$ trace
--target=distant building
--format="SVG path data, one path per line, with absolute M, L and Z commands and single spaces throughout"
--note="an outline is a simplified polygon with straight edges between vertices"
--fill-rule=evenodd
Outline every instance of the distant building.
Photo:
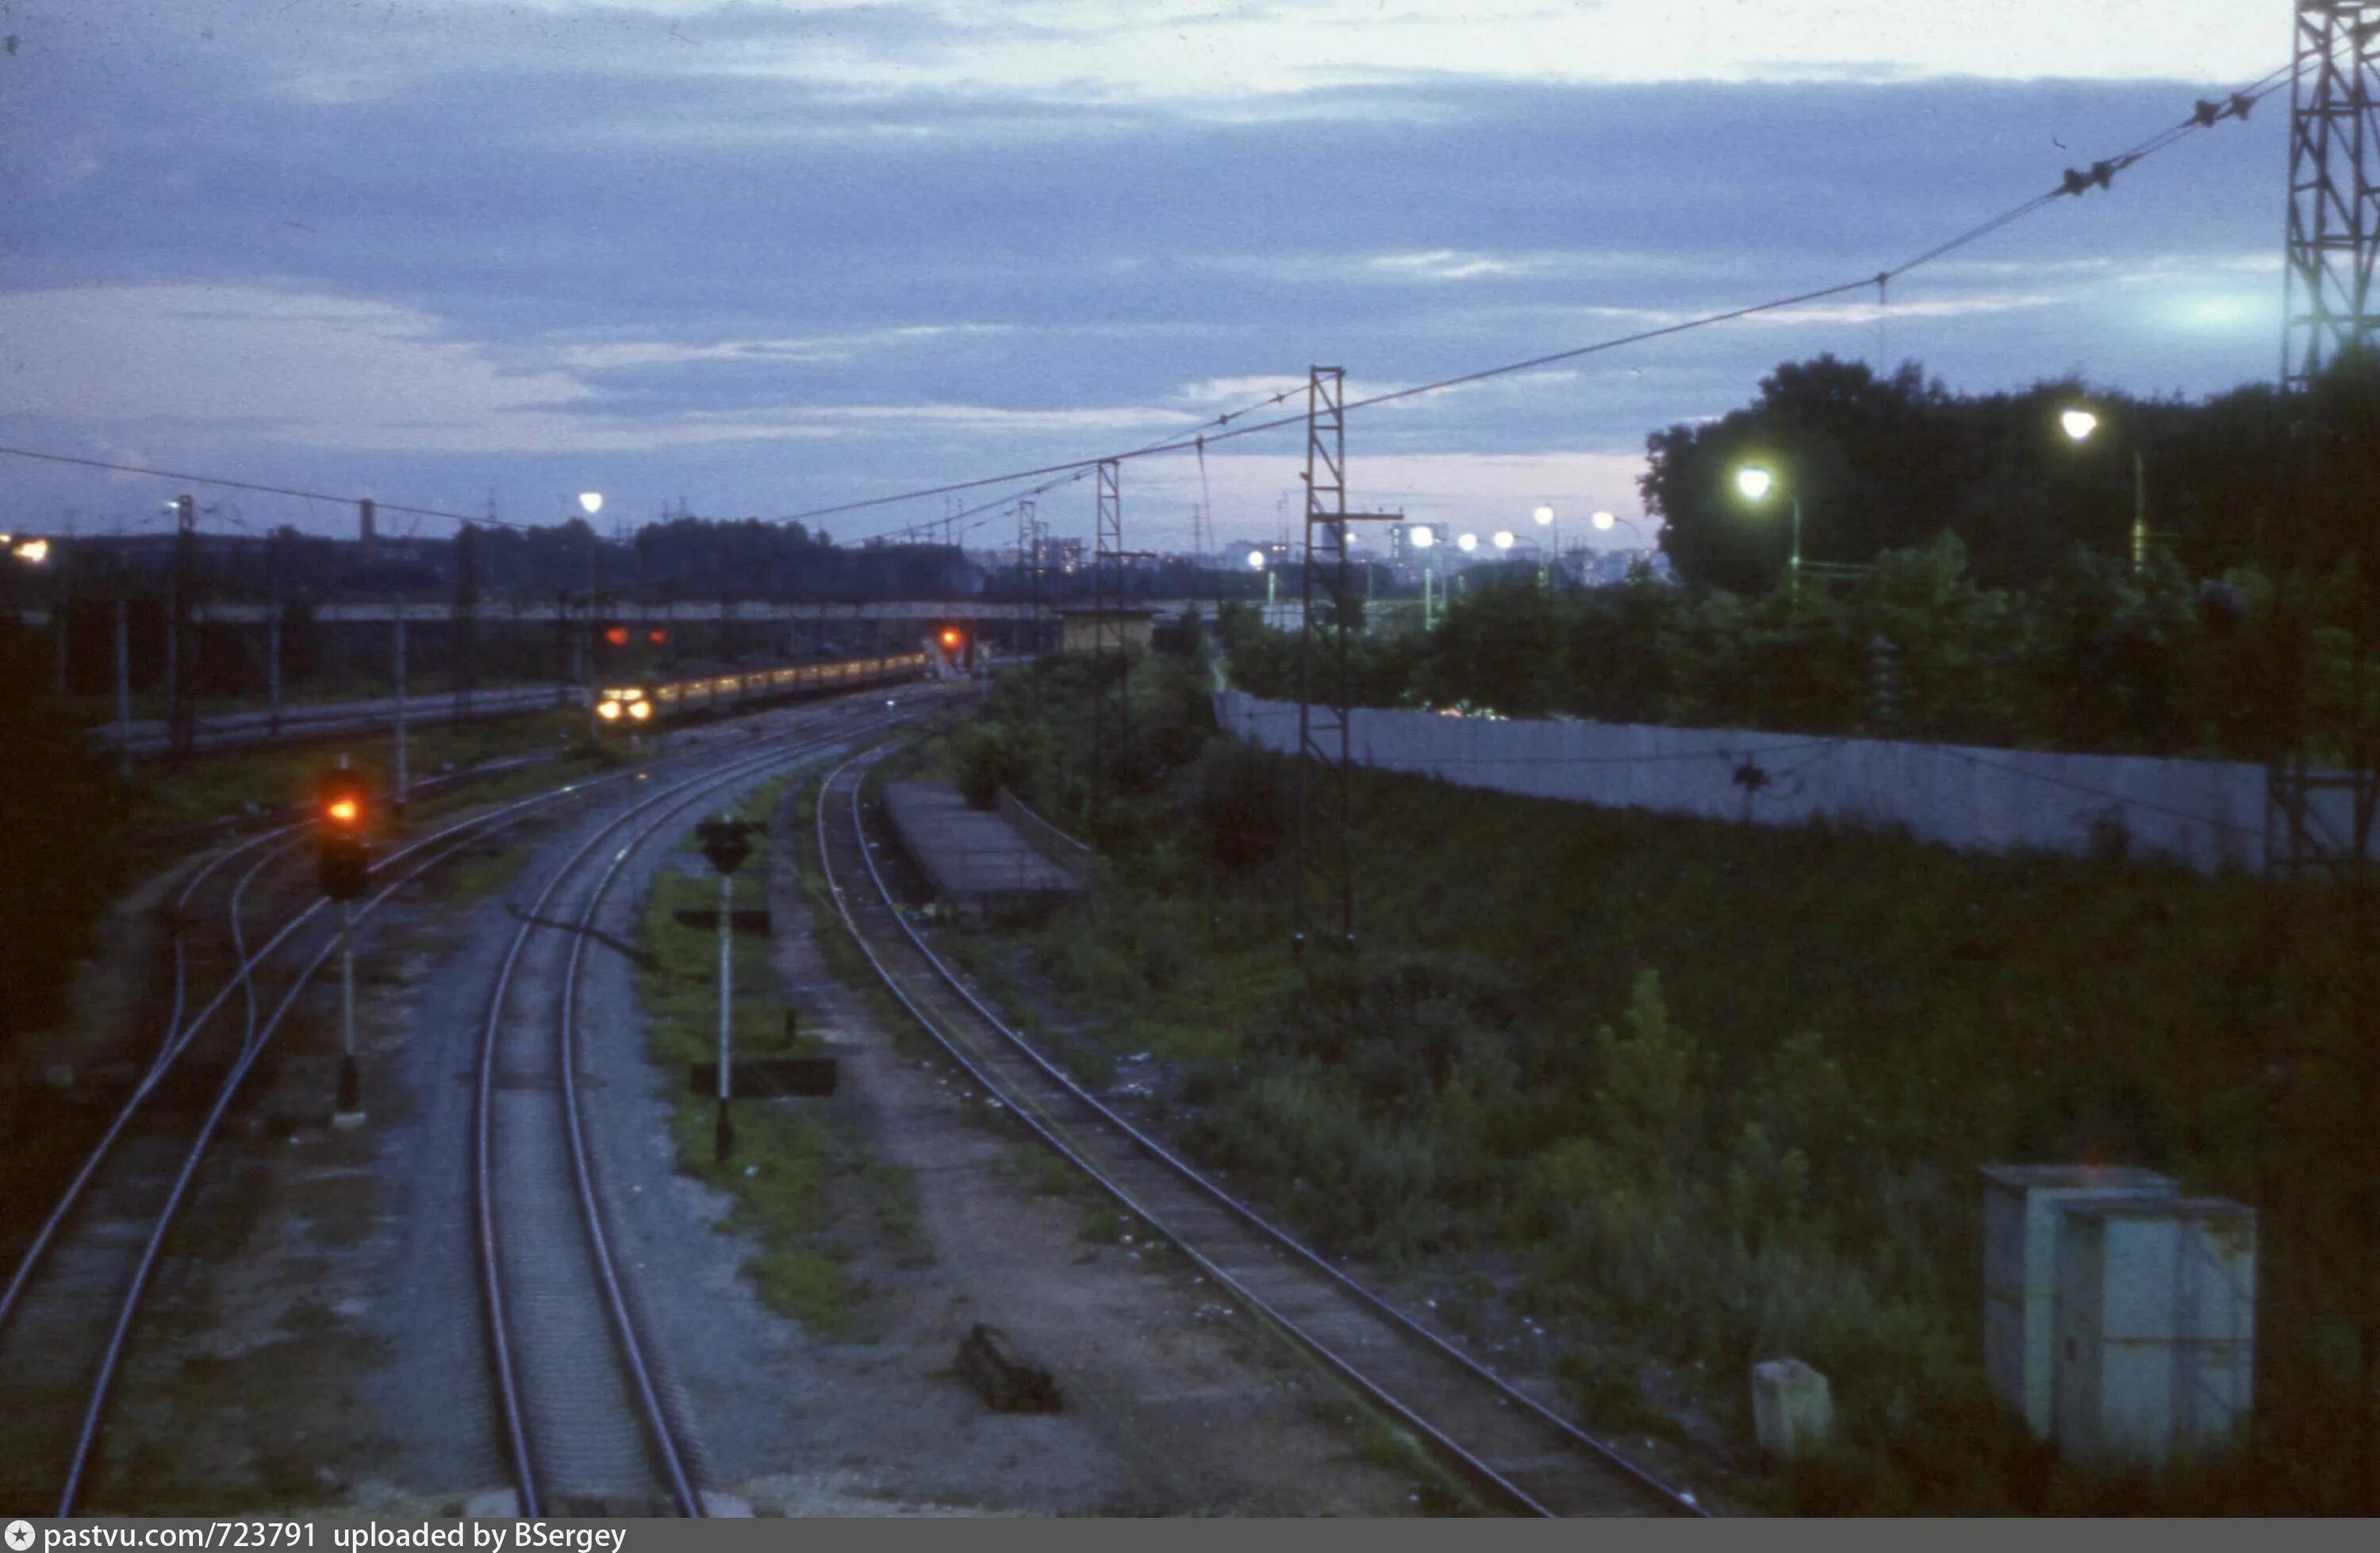
M 1088 554 L 1086 543 L 1078 538 L 1052 540 L 1045 553 L 1049 557 L 1049 569 L 1060 575 L 1074 576 L 1088 570 Z

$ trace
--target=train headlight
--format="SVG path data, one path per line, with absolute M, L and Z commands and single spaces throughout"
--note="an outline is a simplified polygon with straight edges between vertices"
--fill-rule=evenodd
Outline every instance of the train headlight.
M 650 703 L 640 700 L 627 705 L 628 715 L 634 720 L 642 721 L 649 719 L 651 715 L 652 708 Z
M 598 703 L 596 709 L 597 715 L 606 722 L 615 721 L 621 716 L 623 709 L 621 703 L 614 699 L 607 699 Z

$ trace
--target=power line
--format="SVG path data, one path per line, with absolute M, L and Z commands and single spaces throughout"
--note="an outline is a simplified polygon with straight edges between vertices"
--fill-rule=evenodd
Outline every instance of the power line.
M 1697 317 L 1347 402 L 1345 411 L 1373 407 L 1809 303 L 1882 284 L 1933 263 L 2064 198 L 2111 186 L 2114 176 L 2192 133 L 2229 118 L 2245 119 L 2253 104 L 2289 83 L 2290 69 L 2284 67 L 2220 102 L 2200 101 L 2191 116 L 2111 158 L 2095 162 L 2089 170 L 2069 169 L 2058 184 L 1897 265 L 1857 279 Z M 1177 438 L 1136 449 L 793 514 L 793 520 L 858 510 L 992 484 L 1095 467 L 1100 462 L 1196 449 L 1214 442 L 1305 423 L 1301 414 L 1184 439 Z
M 166 479 L 223 489 L 355 505 L 358 498 L 226 478 L 1 446 L 0 455 Z M 380 501 L 375 503 L 377 510 L 527 532 L 536 530 L 540 525 L 502 520 L 489 516 L 475 517 L 443 510 Z
M 2111 158 L 2095 162 L 2088 170 L 2068 169 L 2060 183 L 1891 268 L 1854 279 L 1350 401 L 1344 411 L 1371 408 L 1809 303 L 1884 284 L 1961 249 L 2064 198 L 2110 187 L 2115 176 L 2188 136 L 2230 118 L 2244 120 L 2254 104 L 2289 83 L 2294 67 L 2285 67 L 2221 100 L 2199 100 L 2190 116 Z M 1103 463 L 1195 450 L 1203 457 L 1207 445 L 1305 423 L 1302 414 L 1233 426 L 1231 422 L 1285 401 L 1295 390 L 1284 390 L 1266 399 L 1199 422 L 1194 434 L 1175 434 L 1136 448 L 804 510 L 772 520 L 794 522 L 1052 476 L 1078 479 Z M 219 488 L 352 505 L 357 498 L 240 480 L 0 446 L 0 455 L 173 480 Z M 383 501 L 377 509 L 464 524 L 532 532 L 543 526 Z M 1003 496 L 947 518 L 951 522 L 1055 488 L 1064 478 Z M 858 537 L 865 540 L 901 531 L 888 530 Z

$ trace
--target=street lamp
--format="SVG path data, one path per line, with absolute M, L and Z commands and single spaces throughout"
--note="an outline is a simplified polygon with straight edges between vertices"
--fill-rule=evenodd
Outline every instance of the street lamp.
M 2133 520 L 2131 537 L 2131 561 L 2132 573 L 2137 577 L 2145 565 L 2148 532 L 2145 519 L 2144 456 L 2136 442 L 2131 449 L 2133 471 Z M 2079 446 L 2090 440 L 2102 424 L 2101 417 L 2087 408 L 2073 406 L 2061 410 L 2058 417 L 2059 426 L 2070 440 Z
M 601 492 L 581 492 L 577 497 L 578 504 L 587 517 L 590 520 L 601 512 L 604 500 Z
M 44 538 L 35 537 L 15 544 L 12 553 L 17 558 L 39 566 L 46 561 L 49 552 L 49 542 Z
M 1540 527 L 1548 529 L 1553 567 L 1558 567 L 1560 560 L 1559 530 L 1553 527 L 1556 517 L 1555 510 L 1550 505 L 1541 504 L 1536 507 L 1533 515 L 1535 522 Z M 1544 585 L 1550 580 L 1551 570 L 1550 567 L 1540 566 L 1540 584 Z
M 1791 511 L 1791 548 L 1789 558 L 1789 608 L 1798 616 L 1799 580 L 1802 569 L 1802 511 L 1797 493 L 1787 491 Z M 1747 499 L 1755 503 L 1764 502 L 1778 482 L 1772 471 L 1761 466 L 1745 466 L 1738 471 L 1735 478 L 1738 490 Z
M 1408 529 L 1408 542 L 1412 548 L 1424 554 L 1424 606 L 1423 624 L 1426 631 L 1433 625 L 1434 568 L 1427 555 L 1436 544 L 1435 532 L 1427 525 L 1418 525 Z
M 1493 543 L 1498 551 L 1510 552 L 1515 542 L 1515 537 L 1511 531 L 1498 531 L 1493 537 Z
M 1252 549 L 1245 557 L 1250 568 L 1264 574 L 1267 586 L 1267 599 L 1264 621 L 1269 626 L 1274 624 L 1274 603 L 1277 586 L 1277 573 L 1269 568 L 1266 553 L 1260 549 Z
M 1477 548 L 1478 540 L 1475 533 L 1464 532 L 1459 536 L 1457 543 L 1458 549 L 1464 554 L 1470 554 Z

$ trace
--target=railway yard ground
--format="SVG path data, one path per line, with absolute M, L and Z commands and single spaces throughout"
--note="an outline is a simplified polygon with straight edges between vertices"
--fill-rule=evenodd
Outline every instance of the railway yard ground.
M 833 1040 L 843 1082 L 832 1100 L 793 1101 L 826 1140 L 816 1197 L 789 1226 L 739 1208 L 701 1150 L 677 1157 L 683 1070 L 656 1065 L 646 1037 L 653 984 L 627 958 L 592 938 L 580 998 L 581 1089 L 614 1238 L 711 1507 L 767 1514 L 1398 1513 L 1457 1504 L 1427 1461 L 1347 1403 L 1338 1386 L 1204 1284 L 1195 1270 L 1052 1179 L 1035 1148 L 831 972 L 795 872 L 795 790 L 770 784 L 773 987 Z M 368 931 L 358 960 L 364 1126 L 329 1125 L 337 1072 L 336 1001 L 308 997 L 247 1083 L 184 1211 L 129 1342 L 83 1501 L 91 1512 L 306 1510 L 407 1514 L 504 1508 L 513 1477 L 492 1403 L 470 1251 L 470 1080 L 491 975 L 545 878 L 618 812 L 618 803 L 562 810 L 467 849 L 443 874 L 395 897 Z M 16 1106 L 91 1111 L 91 1076 L 140 1056 L 162 1018 L 157 909 L 188 874 L 184 863 L 127 897 L 79 984 L 78 1089 L 21 1072 Z M 976 1322 L 992 1323 L 1054 1371 L 1065 1405 L 1056 1414 L 992 1413 L 953 1371 L 958 1341 Z M 751 1272 L 785 1234 L 822 1252 L 837 1277 L 841 1316 L 805 1326 Z M 617 881 L 614 928 L 633 924 L 654 878 L 690 866 L 678 843 L 699 813 L 673 814 Z M 46 1171 L 29 1155 L 8 1165 L 12 1201 L 47 1203 L 89 1127 L 62 1126 Z M 562 1510 L 654 1510 L 649 1485 L 589 1480 L 557 1483 Z M 166 1087 L 151 1105 L 160 1122 L 203 1110 L 205 1086 Z M 21 1414 L 0 1423 L 0 1445 L 34 1483 Z M 108 1241 L 136 1237 L 145 1227 L 97 1209 L 81 1228 Z M 744 1133 L 769 1168 L 756 1115 Z M 736 784 L 747 797 L 782 766 Z

